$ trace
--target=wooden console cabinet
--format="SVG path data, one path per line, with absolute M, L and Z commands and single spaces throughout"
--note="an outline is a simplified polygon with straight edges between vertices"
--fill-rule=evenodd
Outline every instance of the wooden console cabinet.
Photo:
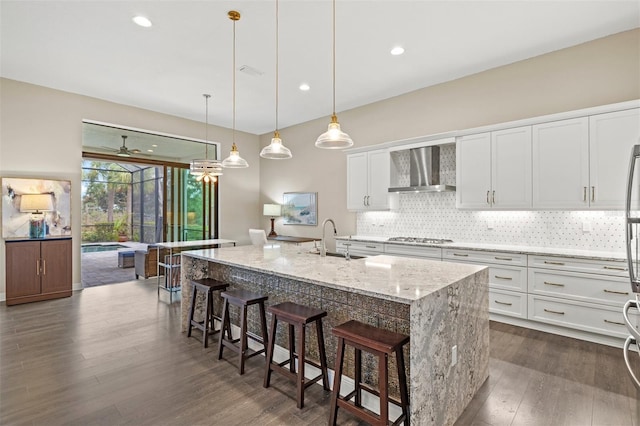
M 21 240 L 6 240 L 6 305 L 11 305 L 72 296 L 72 241 L 70 237 L 63 239 Z

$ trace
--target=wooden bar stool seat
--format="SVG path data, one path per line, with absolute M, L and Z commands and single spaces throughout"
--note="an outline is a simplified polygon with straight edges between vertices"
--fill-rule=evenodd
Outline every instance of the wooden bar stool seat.
M 327 316 L 327 311 L 289 302 L 285 302 L 266 308 L 272 315 L 270 334 L 270 340 L 268 346 L 264 384 L 265 389 L 270 385 L 271 372 L 278 372 L 296 383 L 297 387 L 296 399 L 298 408 L 304 408 L 304 392 L 306 388 L 322 379 L 324 389 L 329 392 L 327 368 L 322 322 L 322 318 Z M 277 325 L 278 321 L 288 322 L 289 346 L 289 358 L 283 362 L 277 363 L 273 361 L 273 354 L 275 345 Z M 319 363 L 306 359 L 306 350 L 305 343 L 306 325 L 315 322 L 319 357 Z M 305 363 L 320 369 L 320 374 L 312 379 L 305 379 Z M 297 333 L 298 339 L 298 351 L 296 351 L 295 338 Z M 296 358 L 298 367 L 296 372 Z M 288 363 L 289 367 L 285 368 Z
M 239 289 L 237 290 L 230 290 L 222 292 L 221 295 L 224 301 L 223 306 L 222 321 L 223 327 L 227 334 L 222 333 L 219 340 L 218 353 L 218 360 L 222 359 L 223 353 L 223 349 L 226 347 L 239 354 L 238 362 L 239 374 L 244 374 L 245 361 L 249 358 L 266 352 L 268 341 L 265 308 L 264 302 L 268 299 L 268 296 Z M 257 335 L 248 331 L 247 324 L 247 315 L 248 307 L 252 305 L 258 305 L 259 309 L 259 318 L 262 336 Z M 240 307 L 240 336 L 236 339 L 232 339 L 230 320 L 229 305 Z M 262 349 L 255 351 L 248 347 L 248 337 L 264 345 Z
M 388 425 L 388 406 L 390 402 L 402 408 L 402 414 L 391 424 L 396 425 L 404 421 L 404 425 L 409 425 L 409 402 L 406 377 L 403 354 L 403 346 L 409 342 L 409 336 L 385 330 L 352 320 L 333 328 L 332 332 L 338 339 L 334 381 L 331 402 L 329 425 L 336 425 L 338 407 L 344 408 L 358 417 L 373 425 Z M 345 344 L 355 348 L 355 387 L 354 391 L 343 397 L 339 395 L 343 368 Z M 378 374 L 379 390 L 375 390 L 362 382 L 361 350 L 374 354 L 378 357 Z M 401 400 L 398 401 L 389 397 L 388 390 L 388 356 L 395 353 L 397 360 L 397 369 Z M 377 415 L 362 407 L 362 389 L 380 397 L 380 414 Z M 350 401 L 355 395 L 355 401 Z
M 214 319 L 221 322 L 222 318 L 214 314 L 213 301 L 213 292 L 227 290 L 228 284 L 211 278 L 204 278 L 190 281 L 191 289 L 192 292 L 188 317 L 189 321 L 187 336 L 191 337 L 193 327 L 203 331 L 203 344 L 204 348 L 208 348 L 208 336 L 220 332 L 222 325 L 220 330 L 215 330 Z M 194 321 L 194 314 L 197 295 L 198 290 L 205 295 L 205 312 L 203 322 Z

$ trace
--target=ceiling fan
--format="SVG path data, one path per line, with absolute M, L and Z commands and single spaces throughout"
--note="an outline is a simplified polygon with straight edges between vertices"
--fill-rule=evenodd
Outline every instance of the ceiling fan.
M 133 155 L 141 153 L 141 150 L 137 149 L 130 149 L 126 147 L 126 140 L 128 136 L 124 135 L 122 135 L 123 142 L 121 147 L 119 149 L 115 150 L 109 147 L 103 147 L 116 152 L 117 157 L 118 156 L 125 157 L 129 157 Z

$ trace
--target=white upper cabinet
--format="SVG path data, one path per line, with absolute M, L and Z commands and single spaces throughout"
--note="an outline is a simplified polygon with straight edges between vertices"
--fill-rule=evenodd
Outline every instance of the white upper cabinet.
M 639 143 L 640 133 L 640 109 L 634 109 L 590 116 L 589 120 L 590 132 L 590 207 L 598 209 L 624 209 L 628 168 L 632 146 Z
M 589 207 L 590 192 L 589 183 L 589 141 L 588 134 L 589 130 L 588 117 L 557 121 L 535 125 L 533 127 L 533 207 L 537 209 L 583 209 Z
M 388 210 L 392 207 L 390 200 L 398 194 L 389 194 L 388 189 L 390 185 L 390 158 L 389 151 L 385 149 L 351 154 L 347 155 L 347 210 Z
M 456 150 L 456 180 L 457 190 L 456 199 L 458 208 L 465 209 L 526 209 L 531 208 L 531 126 L 526 126 L 487 133 L 465 136 L 458 139 Z
M 487 209 L 491 207 L 490 193 L 491 187 L 491 133 L 482 133 L 478 134 L 465 136 L 458 138 L 456 145 L 456 207 L 462 209 Z

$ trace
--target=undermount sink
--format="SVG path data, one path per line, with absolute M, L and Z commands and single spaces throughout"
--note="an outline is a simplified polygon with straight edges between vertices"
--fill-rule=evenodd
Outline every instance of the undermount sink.
M 326 256 L 333 257 L 339 257 L 344 259 L 345 257 L 346 256 L 342 253 L 332 252 L 326 252 Z M 367 256 L 350 255 L 350 259 L 351 259 L 355 260 L 364 258 Z M 319 255 L 321 253 L 317 252 L 312 252 L 310 253 Z

